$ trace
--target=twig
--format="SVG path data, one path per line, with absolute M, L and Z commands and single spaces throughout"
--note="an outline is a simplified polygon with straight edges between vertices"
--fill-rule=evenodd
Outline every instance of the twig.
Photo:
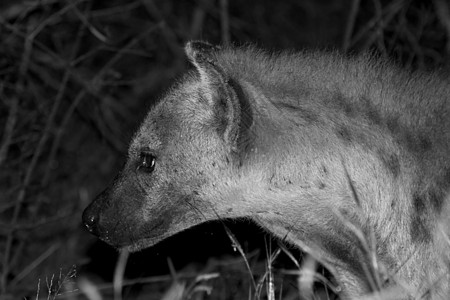
M 101 42 L 106 43 L 108 39 L 107 38 L 104 34 L 101 33 L 99 29 L 98 29 L 90 22 L 89 21 L 84 14 L 81 13 L 78 8 L 75 7 L 74 10 L 75 13 L 83 24 L 87 27 L 93 36 L 94 36 L 101 41 Z M 75 43 L 78 44 L 79 44 L 79 42 Z
M 8 153 L 8 151 L 12 138 L 14 130 L 17 120 L 17 116 L 19 104 L 19 99 L 17 96 L 13 96 L 9 105 L 9 110 L 8 115 L 3 134 L 3 136 L 0 147 L 0 167 L 6 158 Z
M 359 8 L 360 4 L 360 0 L 353 0 L 352 3 L 345 30 L 344 39 L 343 38 L 342 48 L 345 53 L 349 50 L 351 38 L 354 28 L 355 23 Z
M 123 14 L 126 12 L 132 11 L 142 5 L 141 4 L 139 0 L 133 2 L 125 4 L 107 8 L 96 10 L 91 11 L 90 15 L 95 18 L 99 17 L 103 17 L 118 14 Z
M 33 270 L 52 254 L 62 245 L 58 243 L 52 245 L 43 253 L 24 269 L 17 275 L 15 277 L 11 282 L 10 285 L 13 286 L 15 285 L 25 277 Z
M 385 27 L 383 18 L 382 17 L 383 12 L 382 7 L 382 5 L 379 0 L 373 0 L 373 1 L 375 8 L 376 18 L 379 20 L 377 29 L 375 27 L 374 37 L 375 35 L 378 47 L 378 48 L 386 57 L 387 53 L 387 52 L 385 44 L 384 33 L 384 27 Z
M 228 45 L 230 42 L 230 34 L 229 29 L 230 25 L 229 25 L 228 4 L 228 0 L 220 0 L 220 11 L 221 31 L 221 36 L 223 45 Z
M 122 298 L 122 291 L 124 280 L 124 275 L 127 262 L 129 256 L 129 252 L 126 250 L 122 250 L 120 253 L 119 259 L 118 259 L 114 273 L 113 285 L 114 291 L 114 300 L 121 300 Z
M 31 46 L 34 40 L 44 28 L 48 25 L 52 24 L 55 20 L 55 19 L 60 18 L 66 13 L 72 9 L 73 9 L 80 3 L 87 0 L 79 0 L 77 1 L 71 2 L 70 1 L 68 5 L 63 7 L 63 8 L 51 15 L 39 24 L 30 34 L 27 39 L 30 43 L 30 47 Z
M 204 21 L 206 13 L 205 14 L 204 3 L 200 2 L 196 7 L 194 10 L 191 24 L 189 34 L 189 39 L 196 39 L 199 37 Z
M 279 247 L 273 254 L 272 252 L 271 245 L 271 240 L 269 240 L 269 244 L 267 248 L 267 242 L 265 242 L 266 250 L 267 264 L 267 268 L 266 273 L 268 274 L 267 285 L 266 284 L 267 290 L 267 294 L 268 300 L 275 300 L 275 288 L 273 272 L 272 266 L 274 262 L 281 252 L 281 250 Z
M 47 218 L 41 218 L 39 221 L 31 223 L 21 223 L 17 222 L 14 226 L 15 227 L 9 227 L 12 226 L 8 223 L 6 223 L 0 222 L 0 235 L 4 235 L 9 232 L 11 231 L 30 230 L 35 230 L 42 226 L 48 225 L 49 224 L 53 222 L 57 222 L 62 220 L 70 216 L 70 213 L 64 213 L 62 214 L 58 214 L 54 216 Z
M 306 299 L 310 300 L 314 299 L 313 292 L 313 286 L 315 279 L 317 265 L 317 261 L 310 255 L 307 255 L 303 260 L 299 275 L 297 279 L 298 287 L 299 291 L 301 295 L 301 299 Z
M 257 286 L 252 274 L 251 268 L 249 264 L 244 251 L 242 247 L 234 235 L 228 227 L 222 222 L 222 224 L 226 232 L 232 243 L 233 248 L 238 251 L 243 258 L 251 279 L 251 281 L 255 290 L 257 290 Z
M 435 8 L 436 13 L 439 20 L 444 28 L 446 32 L 447 38 L 446 47 L 447 55 L 450 54 L 450 12 L 449 5 L 448 1 L 444 0 L 433 0 L 433 1 Z
M 400 10 L 404 8 L 404 4 L 405 0 L 398 0 L 391 3 L 384 9 L 382 14 L 376 16 L 371 20 L 355 34 L 349 43 L 348 47 L 350 48 L 363 38 L 364 38 L 368 41 L 365 44 L 364 48 L 372 44 L 376 37 L 372 35 L 367 39 L 368 32 L 374 28 L 380 21 L 380 18 L 384 18 L 383 26 L 389 23 Z
M 161 25 L 162 33 L 165 39 L 167 44 L 172 52 L 177 58 L 184 57 L 184 54 L 177 41 L 177 37 L 175 32 L 169 27 L 162 14 L 152 0 L 140 0 L 143 2 L 144 6 L 151 17 L 155 18 L 157 22 Z M 179 63 L 183 62 L 178 59 Z
M 0 19 L 6 20 L 10 20 L 14 19 L 23 18 L 40 7 L 43 1 L 41 0 L 30 0 L 28 1 L 18 1 L 10 2 L 10 5 L 6 5 L 6 7 L 2 7 L 2 9 L 0 12 Z M 44 4 L 49 5 L 59 2 L 61 0 L 46 0 Z

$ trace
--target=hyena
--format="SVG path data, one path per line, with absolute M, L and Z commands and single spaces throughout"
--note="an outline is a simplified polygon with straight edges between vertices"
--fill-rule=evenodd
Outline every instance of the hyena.
M 84 223 L 89 231 L 113 246 L 134 251 L 149 247 L 178 232 L 207 221 L 232 218 L 249 218 L 275 236 L 310 253 L 333 273 L 342 290 L 341 298 L 352 298 L 402 283 L 404 297 L 441 299 L 449 295 L 449 264 L 447 226 L 447 192 L 450 186 L 450 84 L 437 75 L 405 71 L 371 55 L 348 57 L 335 53 L 310 52 L 270 54 L 253 48 L 217 47 L 201 42 L 190 42 L 185 47 L 186 55 L 195 67 L 173 86 L 159 103 L 152 108 L 131 142 L 127 162 L 110 187 L 98 196 L 83 214 Z

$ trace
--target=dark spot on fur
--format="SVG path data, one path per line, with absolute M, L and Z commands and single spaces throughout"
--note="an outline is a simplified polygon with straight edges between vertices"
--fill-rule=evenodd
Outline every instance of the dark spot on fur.
M 428 207 L 431 205 L 430 201 L 429 193 L 425 194 L 417 192 L 413 194 L 413 210 L 410 223 L 411 228 L 410 229 L 411 236 L 413 241 L 417 243 L 430 242 L 432 237 L 429 228 L 429 222 L 427 216 L 429 213 Z
M 445 170 L 444 169 L 443 179 L 444 185 L 443 183 L 444 187 L 448 187 L 450 184 L 450 168 L 449 168 Z
M 342 93 L 338 92 L 334 98 L 333 97 L 334 102 L 338 108 L 339 109 L 345 113 L 345 115 L 349 117 L 353 117 L 355 114 L 355 110 L 351 102 L 350 104 L 349 102 Z
M 362 96 L 359 101 L 360 111 L 365 112 L 365 114 L 367 118 L 372 124 L 377 125 L 381 124 L 382 119 L 379 111 L 372 102 L 367 96 Z
M 212 166 L 215 167 L 216 165 L 216 163 L 214 162 L 212 162 Z
M 432 144 L 431 140 L 427 137 L 423 136 L 418 136 L 413 133 L 407 131 L 404 135 L 404 139 L 408 150 L 414 153 L 422 154 L 427 151 L 431 149 L 432 145 Z
M 338 92 L 333 99 L 334 102 L 337 107 L 344 112 L 347 116 L 353 114 L 354 109 L 351 103 L 349 103 L 348 99 L 340 92 Z
M 449 192 L 450 184 L 450 168 L 446 169 L 445 168 L 442 172 L 442 175 L 439 177 L 437 185 L 442 191 L 443 194 L 448 194 L 448 196 L 450 196 Z
M 322 182 L 319 182 L 318 187 L 319 189 L 323 189 L 327 186 Z
M 387 127 L 390 132 L 395 135 L 396 134 L 400 131 L 400 127 L 399 122 L 397 117 L 392 117 L 387 119 L 386 124 Z
M 341 125 L 338 129 L 337 127 L 336 133 L 337 137 L 346 143 L 351 143 L 353 140 L 353 138 L 350 132 L 346 127 L 342 126 Z
M 420 149 L 424 152 L 430 150 L 432 146 L 432 142 L 428 137 L 422 136 L 420 137 L 419 138 L 419 144 L 418 142 Z
M 328 170 L 325 165 L 322 165 L 322 170 L 324 174 L 328 174 Z
M 440 212 L 442 208 L 445 198 L 445 197 L 441 192 L 434 190 L 432 190 L 430 189 L 427 194 L 428 198 L 429 201 L 431 205 L 435 212 Z
M 369 121 L 373 122 L 371 123 L 377 125 L 381 123 L 381 117 L 378 111 L 374 110 L 368 110 L 366 115 Z
M 382 162 L 385 168 L 392 174 L 394 178 L 398 177 L 400 173 L 400 162 L 398 157 L 395 153 L 390 154 L 385 151 L 381 149 L 380 148 L 377 152 L 379 158 Z
M 299 108 L 298 111 L 299 115 L 300 113 L 300 117 L 307 125 L 314 124 L 315 124 L 319 122 L 319 117 L 315 112 L 311 111 L 309 111 L 303 108 Z
M 413 241 L 417 243 L 420 243 L 427 242 L 431 241 L 432 236 L 424 221 L 420 216 L 414 215 L 413 215 L 411 220 L 411 224 L 410 233 Z
M 279 103 L 274 103 L 274 104 L 278 109 L 283 110 L 287 110 L 298 115 L 300 120 L 305 121 L 303 122 L 307 125 L 314 124 L 318 123 L 319 119 L 319 116 L 314 112 L 303 107 L 291 104 L 292 103 L 285 103 L 281 102 Z M 296 123 L 296 124 L 301 125 L 301 124 Z
M 297 112 L 299 107 L 291 104 L 289 103 L 279 102 L 275 102 L 274 104 L 277 108 L 281 110 L 285 109 L 290 111 L 293 112 Z
M 404 138 L 406 145 L 407 149 L 413 152 L 415 152 L 417 151 L 417 147 L 415 137 L 410 133 L 408 132 L 404 134 Z
M 436 212 L 440 212 L 443 206 L 445 199 L 445 193 L 441 189 L 437 188 L 430 188 L 424 192 L 420 193 L 415 193 L 413 196 L 413 205 L 416 215 L 427 215 L 428 213 L 427 209 L 432 209 Z
M 228 208 L 227 211 L 228 213 L 229 211 L 229 213 L 233 211 L 233 209 L 232 208 Z
M 416 192 L 416 193 L 413 194 L 413 203 L 414 213 L 418 215 L 422 214 L 426 209 L 426 201 L 422 195 Z

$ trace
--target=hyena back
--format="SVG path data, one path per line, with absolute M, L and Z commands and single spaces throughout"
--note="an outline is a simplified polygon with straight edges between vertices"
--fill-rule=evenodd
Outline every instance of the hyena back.
M 341 287 L 343 298 L 374 292 L 379 288 L 394 285 L 395 278 L 411 287 L 405 295 L 437 298 L 446 296 L 448 285 L 447 205 L 446 196 L 450 183 L 450 85 L 435 75 L 406 72 L 366 55 L 350 58 L 335 54 L 311 52 L 272 55 L 250 48 L 217 48 L 205 43 L 193 42 L 186 45 L 186 54 L 196 68 L 181 79 L 149 113 L 130 145 L 127 163 L 112 185 L 96 198 L 83 214 L 84 223 L 90 231 L 113 246 L 134 251 L 148 247 L 176 233 L 206 221 L 230 218 L 249 218 L 274 235 L 312 254 L 333 272 Z M 385 281 L 374 284 L 382 273 L 387 275 Z

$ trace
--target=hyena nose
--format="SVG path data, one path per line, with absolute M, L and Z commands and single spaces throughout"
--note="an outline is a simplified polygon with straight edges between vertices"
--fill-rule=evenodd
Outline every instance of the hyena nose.
M 89 232 L 97 236 L 99 236 L 99 226 L 98 228 L 99 220 L 99 214 L 88 207 L 85 210 L 82 217 L 83 223 Z

